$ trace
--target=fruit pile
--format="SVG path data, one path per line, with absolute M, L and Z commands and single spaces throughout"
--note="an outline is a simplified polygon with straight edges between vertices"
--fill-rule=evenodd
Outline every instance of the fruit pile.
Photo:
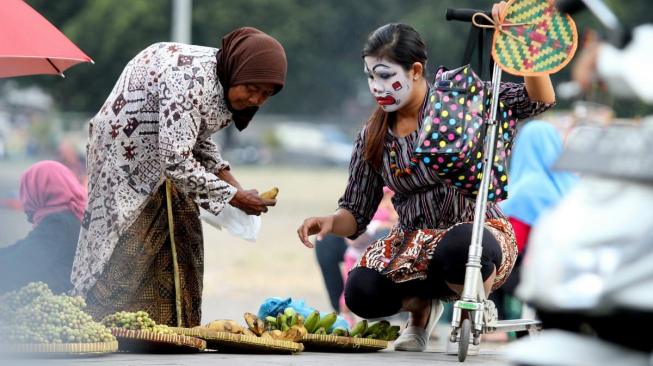
M 148 313 L 144 311 L 130 312 L 121 311 L 107 316 L 102 319 L 102 324 L 107 327 L 112 328 L 121 328 L 131 330 L 149 331 L 158 334 L 176 334 L 171 328 L 166 325 L 159 325 L 155 323 L 155 321 L 150 318 Z
M 292 308 L 288 308 L 276 317 L 268 317 L 265 319 L 261 319 L 256 315 L 248 312 L 244 313 L 244 316 L 247 327 L 242 326 L 233 320 L 214 320 L 203 327 L 216 331 L 253 336 L 266 339 L 285 340 L 297 342 L 303 338 L 307 333 L 306 328 L 304 328 L 304 318 Z
M 370 324 L 364 319 L 355 324 L 351 331 L 341 327 L 337 327 L 331 330 L 336 320 L 337 316 L 335 312 L 330 313 L 321 317 L 319 311 L 315 310 L 305 320 L 304 325 L 308 333 L 315 334 L 330 334 L 335 336 L 339 336 L 361 338 L 377 339 L 389 341 L 393 341 L 398 338 L 400 326 L 392 326 L 388 321 L 384 320 L 378 321 Z
M 110 342 L 115 340 L 109 329 L 93 320 L 91 316 L 82 311 L 87 305 L 82 297 L 72 297 L 64 295 L 55 295 L 44 282 L 35 282 L 27 285 L 18 291 L 10 292 L 0 297 L 0 343 L 21 344 L 45 344 Z

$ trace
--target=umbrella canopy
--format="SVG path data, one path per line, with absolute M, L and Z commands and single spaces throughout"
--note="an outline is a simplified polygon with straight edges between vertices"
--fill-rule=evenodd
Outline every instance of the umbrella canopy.
M 94 62 L 76 46 L 62 33 L 42 16 L 22 0 L 2 0 L 0 15 L 0 78 L 40 74 L 51 74 L 63 76 L 63 72 L 70 67 L 81 62 Z

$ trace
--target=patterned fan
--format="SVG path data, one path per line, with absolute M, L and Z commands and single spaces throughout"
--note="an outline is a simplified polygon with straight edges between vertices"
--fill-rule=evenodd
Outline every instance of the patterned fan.
M 572 59 L 577 47 L 578 36 L 574 20 L 568 15 L 559 13 L 551 1 L 545 0 L 510 0 L 504 10 L 504 21 L 499 27 L 495 26 L 480 25 L 474 20 L 474 24 L 481 27 L 495 27 L 493 40 L 492 53 L 494 61 L 505 71 L 514 75 L 525 76 L 530 76 L 551 74 L 560 70 Z M 488 17 L 483 14 L 476 14 L 475 16 Z

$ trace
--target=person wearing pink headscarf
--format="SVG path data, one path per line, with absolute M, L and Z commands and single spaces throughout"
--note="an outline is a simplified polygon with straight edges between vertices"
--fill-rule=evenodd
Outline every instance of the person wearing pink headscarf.
M 70 276 L 83 215 L 87 200 L 86 192 L 72 171 L 60 163 L 53 161 L 42 161 L 32 165 L 20 178 L 20 201 L 29 222 L 33 224 L 33 229 L 27 236 L 10 246 L 0 250 L 0 293 L 18 289 L 30 282 L 39 281 L 46 282 L 54 292 L 66 292 L 72 288 Z

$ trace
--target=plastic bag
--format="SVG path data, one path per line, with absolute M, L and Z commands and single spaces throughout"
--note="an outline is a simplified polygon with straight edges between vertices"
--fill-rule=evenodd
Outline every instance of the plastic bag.
M 248 215 L 243 211 L 230 205 L 226 205 L 219 215 L 215 215 L 210 212 L 200 208 L 200 219 L 217 228 L 220 230 L 225 229 L 232 235 L 251 242 L 255 242 L 261 227 L 261 220 L 260 216 Z

